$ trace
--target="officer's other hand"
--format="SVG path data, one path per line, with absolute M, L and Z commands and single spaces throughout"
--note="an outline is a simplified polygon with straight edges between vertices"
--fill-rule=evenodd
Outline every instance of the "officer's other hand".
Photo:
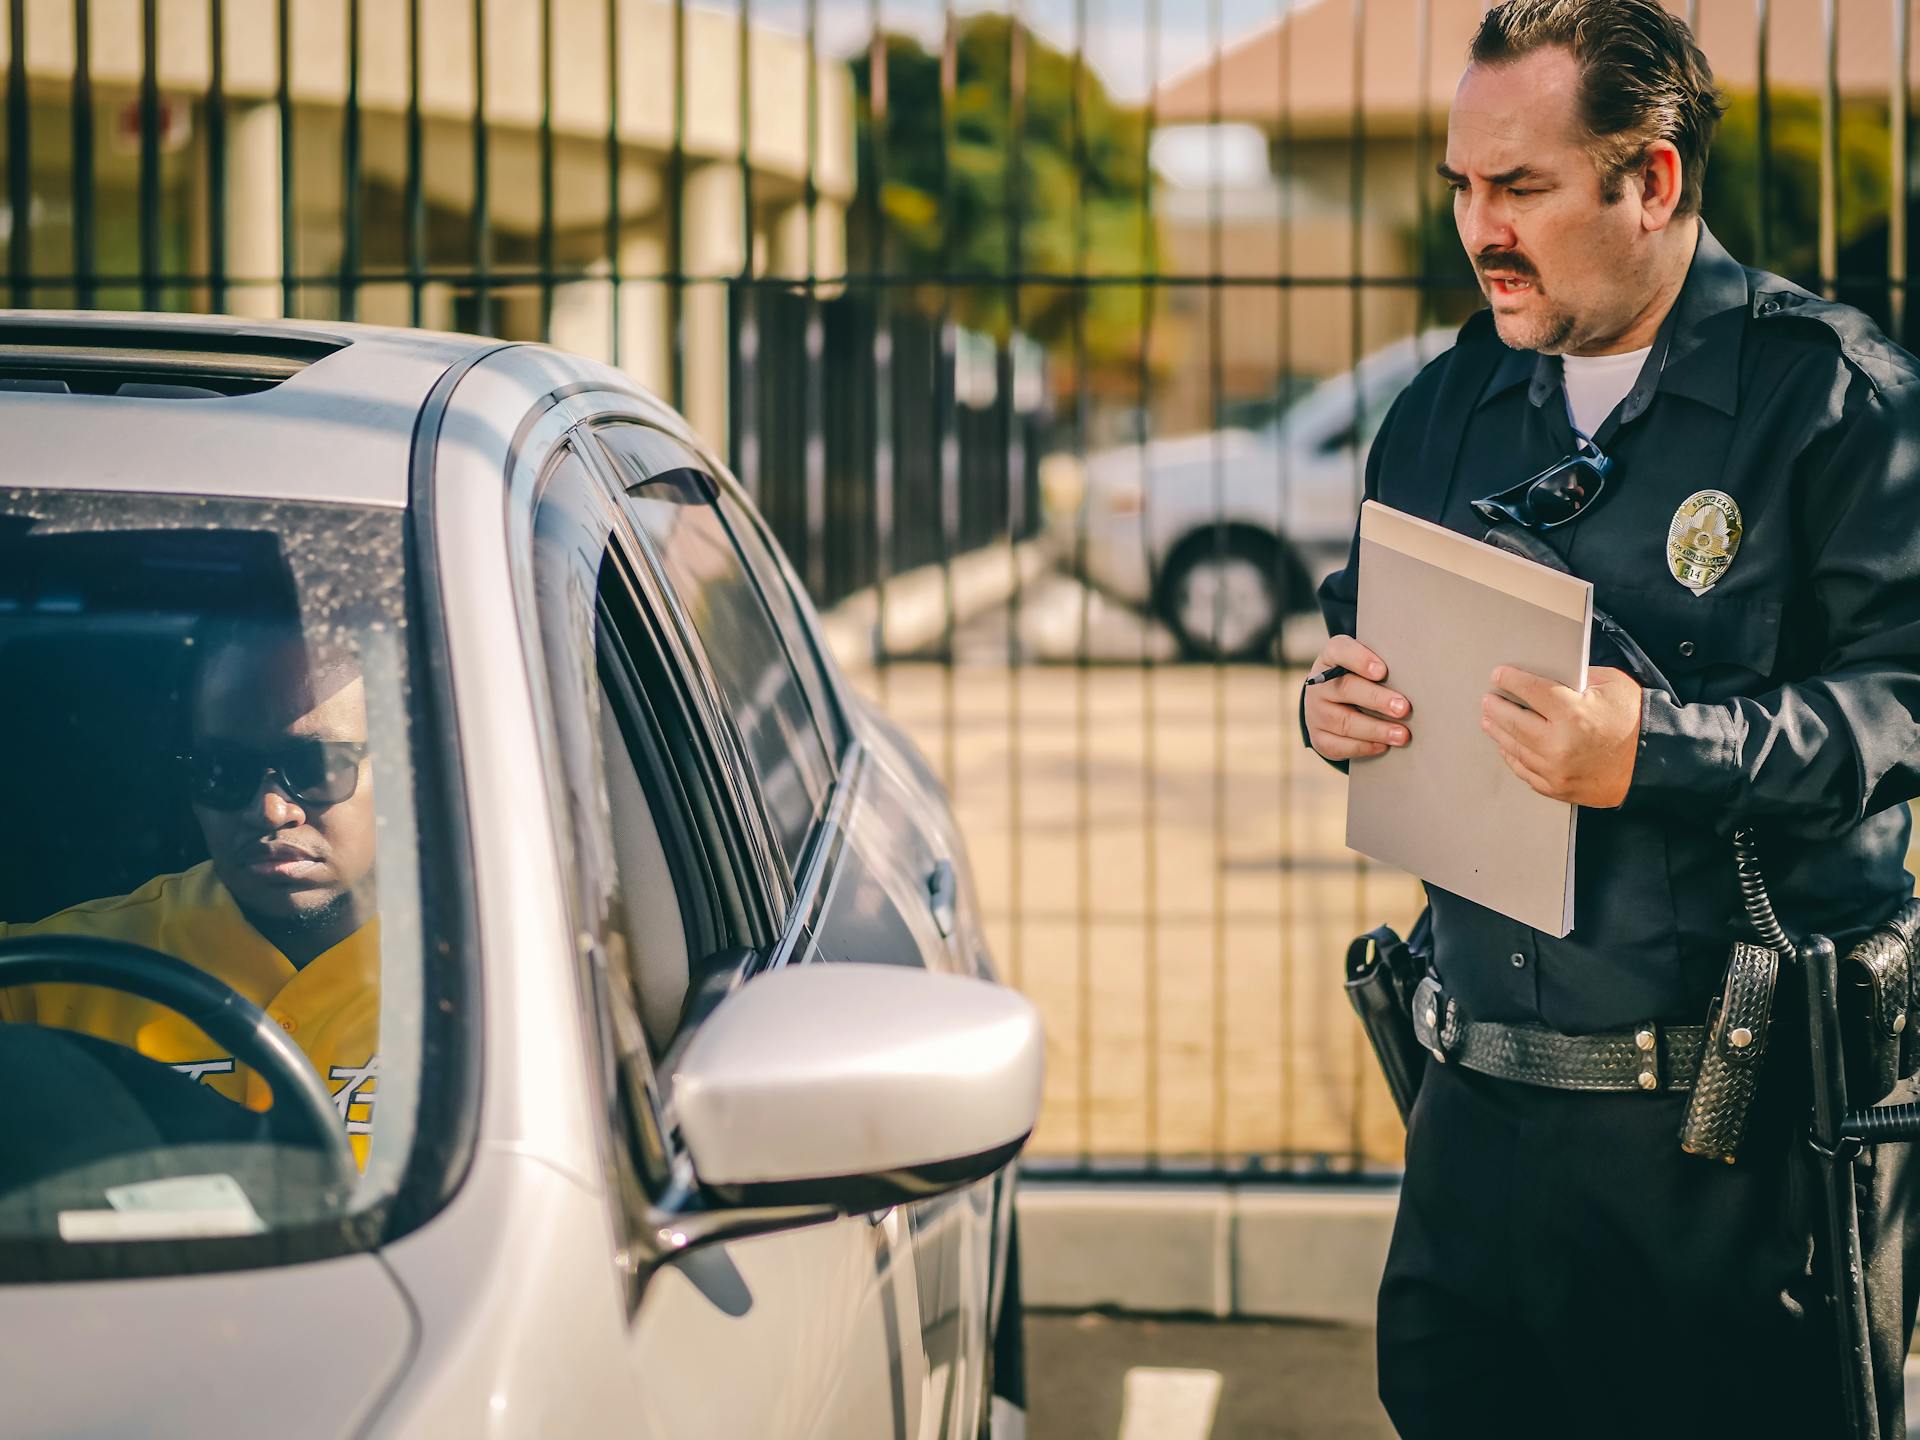
M 1405 745 L 1411 736 L 1403 721 L 1411 709 L 1407 698 L 1381 684 L 1388 671 L 1382 659 L 1351 636 L 1333 636 L 1313 663 L 1314 674 L 1337 664 L 1351 673 L 1305 689 L 1304 711 L 1309 738 L 1314 750 L 1328 760 L 1348 760 L 1381 755 L 1391 746 Z
M 1624 803 L 1632 777 L 1640 731 L 1642 688 L 1629 674 L 1611 667 L 1591 667 L 1583 694 L 1513 667 L 1501 666 L 1491 672 L 1494 686 L 1525 703 L 1518 705 L 1500 694 L 1488 694 L 1482 701 L 1482 728 L 1491 736 L 1511 770 L 1542 796 L 1591 808 L 1612 808 Z

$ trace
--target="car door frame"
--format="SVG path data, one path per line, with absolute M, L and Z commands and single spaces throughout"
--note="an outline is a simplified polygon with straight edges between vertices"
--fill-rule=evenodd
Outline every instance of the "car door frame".
M 687 617 L 657 568 L 657 557 L 621 501 L 625 492 L 574 407 L 568 413 L 522 429 L 546 441 L 535 453 L 516 448 L 515 465 L 533 473 L 533 485 L 513 508 L 511 554 L 531 571 L 535 515 L 564 452 L 577 458 L 591 487 L 600 565 L 615 556 L 647 637 L 678 688 L 683 717 L 728 783 L 714 803 L 737 835 L 755 837 L 746 849 L 758 874 L 760 943 L 733 983 L 790 960 L 806 933 L 808 888 L 817 889 L 838 835 L 844 835 L 851 776 L 842 767 L 813 827 L 798 886 L 787 883 L 772 829 L 748 770 L 744 746 Z M 697 1188 L 690 1156 L 673 1130 L 670 1082 L 672 1056 L 699 1023 L 693 1020 L 665 1056 L 643 1055 L 645 1097 L 662 1150 L 658 1167 L 642 1162 L 630 1168 L 647 1195 L 645 1218 L 622 1213 L 623 1160 L 610 1147 L 642 1143 L 620 1132 L 620 1095 L 609 1092 L 603 1065 L 590 1066 L 596 1102 L 616 1269 L 625 1271 L 628 1332 L 637 1336 L 650 1286 L 666 1268 L 675 1268 L 705 1294 L 700 1272 L 731 1264 L 717 1248 L 692 1270 L 678 1263 L 674 1245 L 692 1239 L 697 1231 Z M 879 1303 L 891 1371 L 890 1395 L 897 1425 L 915 1424 L 925 1382 L 923 1356 L 905 1349 L 918 1330 L 918 1299 L 911 1268 L 888 1262 L 905 1237 L 892 1209 L 865 1220 L 816 1207 L 796 1207 L 784 1215 L 768 1211 L 764 1234 L 810 1220 L 842 1227 L 842 1235 L 870 1234 L 877 1259 L 868 1273 Z M 544 622 L 534 605 L 521 613 L 523 640 L 540 648 L 529 656 L 543 683 L 551 676 Z M 589 1047 L 602 1046 L 592 1008 L 602 1002 L 589 955 L 582 990 Z M 566 814 L 565 778 L 549 776 L 549 786 Z M 627 407 L 613 405 L 602 414 L 637 420 Z M 757 1232 L 730 1226 L 728 1236 L 747 1240 Z M 542 716 L 542 733 L 557 736 L 551 716 Z M 562 768 L 577 770 L 582 760 L 562 756 Z M 580 900 L 570 894 L 568 905 L 577 918 Z
M 830 895 L 838 858 L 845 845 L 850 808 L 861 789 L 869 757 L 832 666 L 820 664 L 845 742 L 836 754 L 818 716 L 813 719 L 832 768 L 829 790 L 797 864 L 789 868 L 759 790 L 745 742 L 732 718 L 696 627 L 669 582 L 654 546 L 622 508 L 626 532 L 647 560 L 649 590 L 661 613 L 670 617 L 674 632 L 674 658 L 684 676 L 701 690 L 709 718 L 728 741 L 742 813 L 750 813 L 768 889 L 783 894 L 786 902 L 776 921 L 777 936 L 764 956 L 750 967 L 750 975 L 777 968 L 805 955 L 813 926 Z M 595 438 L 593 457 L 607 486 L 623 496 L 626 488 L 596 434 L 609 426 L 633 425 L 652 430 L 681 448 L 716 489 L 732 489 L 734 499 L 758 522 L 750 501 L 700 446 L 635 412 L 610 409 L 589 418 L 580 428 Z M 740 561 L 758 594 L 761 580 L 743 555 Z M 796 674 L 795 678 L 812 714 L 813 698 Z M 794 643 L 775 626 L 784 652 Z M 810 632 L 802 638 L 813 647 L 817 638 Z
M 806 644 L 823 679 L 844 742 L 834 762 L 832 788 L 793 876 L 793 902 L 775 951 L 763 968 L 819 959 L 814 940 L 844 872 L 841 860 L 852 845 L 853 806 L 876 784 L 878 759 L 855 722 L 842 677 L 826 657 L 816 618 L 788 562 L 737 480 L 700 447 L 659 425 L 648 425 L 687 454 L 717 491 L 730 494 L 786 583 L 804 633 L 792 636 L 774 622 L 783 650 Z M 919 1382 L 918 1405 L 936 1407 L 957 1435 L 978 1421 L 969 1391 L 980 1374 L 933 1367 L 928 1338 L 946 1317 L 925 1314 L 926 1286 L 935 1272 L 960 1265 L 951 1226 L 967 1224 L 962 1214 L 984 1197 L 955 1194 L 874 1215 L 890 1253 L 900 1345 L 917 1349 L 907 1368 Z M 987 1328 L 980 1341 L 991 1354 L 1004 1284 L 1006 1233 L 1012 1210 L 1004 1183 L 995 1180 L 987 1192 L 987 1278 L 978 1302 Z M 731 729 L 742 767 L 749 766 L 745 743 L 733 725 L 698 633 L 668 581 L 650 538 L 642 536 L 649 557 L 659 569 L 654 578 L 681 632 L 682 653 L 698 670 L 719 715 Z M 610 455 L 600 454 L 608 485 L 621 494 L 627 488 Z M 627 415 L 607 415 L 581 428 L 596 431 L 613 424 L 636 423 Z M 742 553 L 739 560 L 757 591 L 764 585 L 760 569 Z M 776 841 L 765 851 L 774 867 L 786 866 Z M 724 511 L 720 517 L 737 554 L 742 548 Z M 767 836 L 774 836 L 773 822 L 760 801 Z M 776 615 L 763 592 L 760 598 L 771 622 Z M 943 968 L 923 946 L 929 969 Z M 925 1243 L 931 1234 L 944 1236 L 931 1250 Z M 796 682 L 812 704 L 811 690 L 796 676 Z M 749 778 L 746 789 L 758 800 L 757 784 Z M 943 1374 L 947 1393 L 933 1393 Z

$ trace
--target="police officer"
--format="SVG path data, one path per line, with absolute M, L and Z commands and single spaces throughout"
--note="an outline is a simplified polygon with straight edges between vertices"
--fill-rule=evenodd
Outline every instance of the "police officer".
M 1597 665 L 1581 694 L 1507 666 L 1487 676 L 1481 726 L 1517 777 L 1578 809 L 1575 930 L 1557 939 L 1430 886 L 1435 969 L 1462 1019 L 1549 1038 L 1524 1060 L 1432 1062 L 1410 1120 L 1405 1179 L 1378 1311 L 1380 1392 L 1403 1435 L 1832 1435 L 1836 1380 L 1801 1162 L 1806 1055 L 1781 1015 L 1738 1164 L 1687 1156 L 1677 1140 L 1694 1061 L 1676 1038 L 1704 1022 L 1743 920 L 1728 835 L 1751 825 L 1788 932 L 1847 936 L 1887 918 L 1909 892 L 1907 799 L 1920 792 L 1920 372 L 1862 314 L 1732 259 L 1700 220 L 1701 181 L 1722 104 L 1689 29 L 1654 0 L 1504 0 L 1480 24 L 1451 110 L 1442 176 L 1488 304 L 1397 401 L 1368 457 L 1367 496 L 1476 537 L 1489 507 L 1550 545 L 1666 673 L 1671 692 Z M 1302 728 L 1325 759 L 1359 764 L 1418 733 L 1421 715 L 1392 686 L 1391 664 L 1354 640 L 1358 543 L 1320 595 L 1332 638 L 1314 667 L 1352 672 L 1303 692 Z M 1884 1434 L 1904 1434 L 1898 1374 L 1915 1309 L 1898 1210 L 1883 1208 L 1870 1225 Z M 1882 1183 L 1901 1152 L 1880 1153 Z

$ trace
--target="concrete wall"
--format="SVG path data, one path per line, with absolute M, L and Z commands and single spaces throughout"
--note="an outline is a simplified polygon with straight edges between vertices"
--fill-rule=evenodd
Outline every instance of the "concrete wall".
M 754 274 L 833 276 L 845 268 L 845 209 L 856 183 L 852 76 L 840 62 L 811 63 L 801 40 L 704 9 L 686 8 L 680 75 L 674 75 L 674 8 L 660 0 L 623 0 L 618 9 L 618 187 L 608 184 L 609 67 L 604 0 L 554 0 L 553 201 L 556 265 L 598 277 L 561 286 L 553 298 L 555 343 L 611 360 L 618 331 L 620 361 L 643 383 L 665 390 L 670 376 L 670 169 L 678 118 L 685 182 L 678 209 L 687 286 L 683 299 L 685 407 L 694 425 L 715 438 L 727 434 L 727 280 L 752 262 Z M 233 313 L 270 317 L 284 311 L 279 80 L 275 6 L 249 3 L 225 6 L 223 89 L 227 102 L 226 306 Z M 287 81 L 294 114 L 293 272 L 323 280 L 295 297 L 299 314 L 336 315 L 346 240 L 342 148 L 349 66 L 345 7 L 336 0 L 292 0 Z M 490 0 L 484 39 L 487 211 L 496 274 L 532 266 L 542 218 L 543 47 L 538 0 Z M 405 325 L 413 312 L 396 218 L 408 185 L 409 39 L 405 4 L 364 5 L 359 80 L 361 203 L 368 236 L 354 318 Z M 421 183 L 429 220 L 428 269 L 458 273 L 473 268 L 465 242 L 475 201 L 475 38 L 471 0 L 423 0 L 420 43 Z M 205 0 L 160 0 L 156 72 L 171 121 L 163 126 L 161 271 L 205 275 L 210 263 L 207 102 L 212 43 Z M 93 0 L 88 56 L 94 95 L 97 268 L 123 277 L 137 269 L 139 135 L 136 111 L 143 61 L 140 0 Z M 42 275 L 73 271 L 70 129 L 76 30 L 69 0 L 28 0 L 26 34 L 34 179 L 33 270 Z M 540 338 L 542 295 L 534 282 L 494 294 L 488 329 L 514 338 Z M 424 287 L 422 322 L 439 329 L 473 324 L 475 309 L 456 283 L 437 279 Z M 167 307 L 207 308 L 203 285 L 167 288 Z M 108 285 L 96 303 L 131 306 L 138 291 Z M 608 245 L 610 197 L 618 188 L 617 245 Z M 9 61 L 7 32 L 0 26 L 0 66 Z M 69 303 L 69 294 L 45 293 L 39 303 Z M 744 42 L 747 104 L 740 97 Z

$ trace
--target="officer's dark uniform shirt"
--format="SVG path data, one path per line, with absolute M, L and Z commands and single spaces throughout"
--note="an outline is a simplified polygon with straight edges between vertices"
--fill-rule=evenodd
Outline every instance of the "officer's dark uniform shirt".
M 1909 893 L 1907 799 L 1920 793 L 1920 367 L 1859 312 L 1734 261 L 1703 227 L 1690 272 L 1635 385 L 1595 436 L 1614 463 L 1602 496 L 1576 520 L 1543 535 L 1668 676 L 1675 692 L 1646 691 L 1632 785 L 1622 808 L 1577 813 L 1575 929 L 1558 939 L 1431 886 L 1436 969 L 1471 1019 L 1540 1022 L 1567 1034 L 1704 1019 L 1743 919 L 1729 838 L 1736 825 L 1754 827 L 1773 901 L 1790 933 L 1844 936 L 1885 919 Z M 1574 452 L 1557 359 L 1505 349 L 1486 310 L 1467 321 L 1454 348 L 1424 369 L 1395 404 L 1368 456 L 1366 496 L 1477 538 L 1487 532 L 1469 502 L 1510 486 Z M 1743 524 L 1736 552 L 1717 582 L 1698 595 L 1675 579 L 1666 559 L 1669 529 L 1681 505 L 1705 489 L 1732 496 Z M 1347 564 L 1319 590 L 1331 633 L 1353 633 L 1359 576 L 1357 535 Z M 1418 698 L 1408 720 L 1418 741 Z

